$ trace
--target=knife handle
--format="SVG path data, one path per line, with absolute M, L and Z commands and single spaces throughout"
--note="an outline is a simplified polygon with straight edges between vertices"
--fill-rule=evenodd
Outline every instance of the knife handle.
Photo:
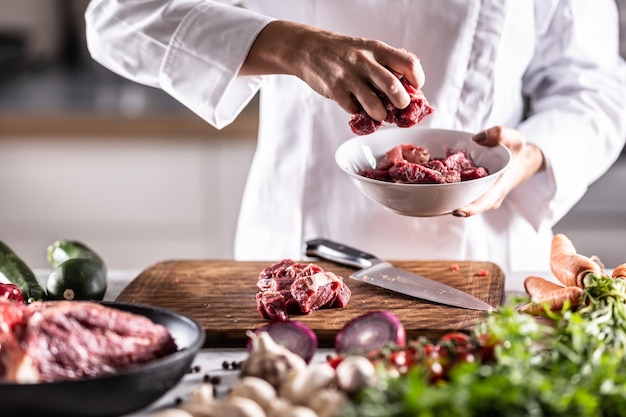
M 306 242 L 305 253 L 308 256 L 316 257 L 332 261 L 344 265 L 360 268 L 367 268 L 381 261 L 375 256 L 357 249 L 323 238 L 317 238 Z

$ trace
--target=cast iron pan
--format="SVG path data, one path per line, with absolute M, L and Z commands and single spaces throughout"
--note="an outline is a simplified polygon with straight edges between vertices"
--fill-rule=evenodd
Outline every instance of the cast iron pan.
M 104 417 L 124 415 L 141 409 L 154 402 L 176 385 L 189 370 L 196 355 L 203 345 L 205 336 L 203 329 L 196 321 L 188 317 L 166 309 L 144 305 L 113 302 L 101 302 L 105 305 L 149 317 L 153 322 L 161 324 L 168 328 L 178 346 L 177 352 L 151 362 L 108 376 L 72 381 L 36 384 L 0 384 L 0 413 L 1 417 L 24 416 Z

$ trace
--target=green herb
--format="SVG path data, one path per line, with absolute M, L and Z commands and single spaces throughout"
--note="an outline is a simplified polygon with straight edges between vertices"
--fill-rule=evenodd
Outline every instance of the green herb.
M 342 413 L 341 417 L 472 417 L 476 416 L 539 417 L 582 416 L 587 417 L 626 416 L 626 365 L 623 358 L 626 348 L 626 281 L 589 275 L 585 280 L 585 288 L 582 307 L 574 310 L 568 308 L 539 317 L 516 311 L 515 306 L 519 300 L 513 300 L 499 311 L 491 314 L 475 329 L 477 335 L 484 334 L 499 342 L 495 349 L 495 360 L 488 363 L 464 363 L 452 369 L 447 380 L 434 384 L 428 381 L 424 367 L 416 366 L 400 377 L 383 366 L 379 367 L 380 385 L 366 389 L 357 396 Z

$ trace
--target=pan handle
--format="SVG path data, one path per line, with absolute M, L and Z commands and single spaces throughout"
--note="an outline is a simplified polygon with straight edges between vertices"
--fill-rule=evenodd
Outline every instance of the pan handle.
M 322 238 L 318 238 L 307 241 L 305 245 L 305 255 L 312 257 L 316 257 L 328 260 L 340 264 L 355 267 L 361 269 L 370 267 L 383 261 L 373 255 L 337 242 Z

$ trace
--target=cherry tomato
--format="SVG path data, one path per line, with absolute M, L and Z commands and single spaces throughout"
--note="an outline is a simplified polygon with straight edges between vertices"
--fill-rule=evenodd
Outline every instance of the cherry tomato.
M 442 349 L 446 349 L 451 355 L 455 355 L 461 353 L 467 352 L 471 352 L 475 350 L 475 346 L 473 341 L 471 337 L 467 334 L 462 332 L 451 332 L 441 337 L 439 343 L 442 347 Z
M 344 358 L 342 356 L 336 355 L 338 356 L 329 356 L 327 359 L 327 363 L 334 369 L 336 369 L 338 365 L 342 362 Z
M 421 346 L 421 356 L 423 359 L 435 357 L 438 357 L 440 352 L 440 346 L 432 343 L 426 343 L 422 345 Z
M 4 298 L 10 301 L 24 303 L 24 299 L 21 291 L 17 285 L 10 283 L 0 283 L 0 297 Z
M 457 363 L 474 363 L 476 359 L 474 353 L 470 352 L 462 352 L 457 355 L 456 359 Z
M 411 348 L 406 348 L 393 352 L 390 356 L 389 360 L 391 364 L 397 368 L 400 373 L 405 373 L 415 365 L 417 361 L 415 349 Z
M 488 333 L 484 333 L 477 336 L 477 341 L 478 347 L 477 352 L 483 362 L 490 362 L 495 360 L 495 349 L 499 342 L 492 337 Z
M 429 382 L 436 383 L 445 379 L 446 372 L 444 364 L 437 358 L 430 358 L 425 361 L 424 366 L 428 373 Z
M 445 342 L 450 342 L 456 345 L 462 345 L 471 344 L 471 338 L 468 334 L 461 332 L 449 332 L 441 337 L 440 342 L 447 343 Z

